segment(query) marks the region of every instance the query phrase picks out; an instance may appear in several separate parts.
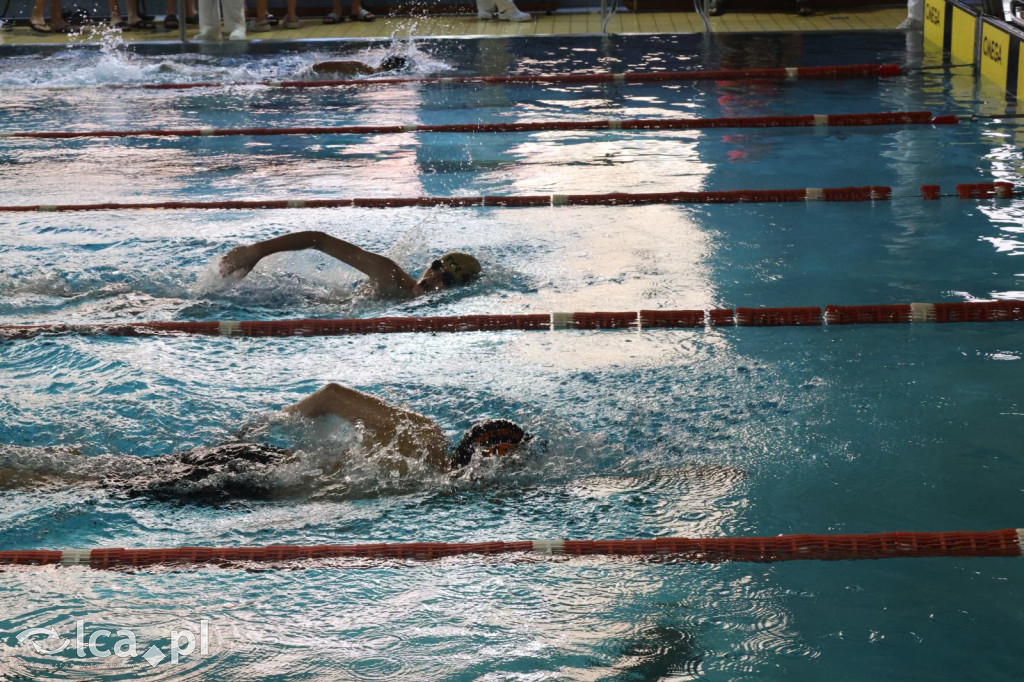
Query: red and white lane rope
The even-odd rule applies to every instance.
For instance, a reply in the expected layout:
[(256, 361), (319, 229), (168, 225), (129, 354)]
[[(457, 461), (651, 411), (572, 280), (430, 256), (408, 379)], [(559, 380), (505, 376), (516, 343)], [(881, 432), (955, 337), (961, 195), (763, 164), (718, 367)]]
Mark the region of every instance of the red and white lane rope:
[(923, 303), (847, 306), (829, 305), (822, 311), (820, 307), (750, 308), (699, 310), (647, 310), (623, 312), (587, 312), (514, 315), (474, 315), (443, 317), (408, 317), (345, 319), (304, 319), (261, 321), (214, 321), (208, 322), (176, 321), (86, 325), (0, 325), (0, 339), (17, 339), (52, 333), (118, 336), (142, 336), (173, 333), (230, 337), (288, 337), (404, 333), (447, 333), (514, 330), (525, 331), (694, 328), (739, 326), (744, 327), (805, 326), (904, 323), (995, 322), (1024, 320), (1024, 300), (956, 303)]
[[(466, 207), (552, 207), (598, 205), (778, 203), (886, 201), (892, 199), (892, 188), (885, 186), (857, 186), (852, 187), (682, 192), (576, 194), (480, 196), (311, 199), (272, 199), (205, 201), (117, 202), (91, 204), (48, 204), (0, 206), (0, 212), (65, 212), (154, 209), (159, 210), (176, 210), (191, 209), (214, 210), (331, 208)], [(920, 197), (930, 200), (952, 195), (962, 199), (1012, 198), (1021, 196), (1010, 182), (958, 184), (955, 195), (942, 193), (939, 185), (922, 185)]]
[(148, 566), (160, 564), (205, 564), (231, 562), (270, 562), (337, 558), (431, 560), (468, 554), (489, 555), (512, 553), (579, 556), (671, 556), (698, 562), (742, 561), (747, 562), (770, 562), (796, 560), (838, 560), (943, 557), (1020, 557), (1024, 529), (1006, 529), (986, 532), (899, 532), (852, 535), (799, 535), (739, 538), (677, 538), (602, 540), (532, 540), (513, 542), (445, 543), (437, 542), (302, 546), (276, 545), (261, 547), (193, 547), (146, 549), (38, 550), (0, 551), (0, 565), (79, 565), (99, 569)]
[(275, 209), (360, 207), (365, 208), (423, 207), (550, 207), (592, 205), (747, 203), (767, 203), (821, 201), (834, 202), (888, 200), (891, 194), (891, 188), (882, 186), (859, 187), (683, 192), (633, 193), (617, 192), (600, 194), (501, 196), (413, 197), (322, 199), (282, 199), (211, 201), (179, 201), (84, 204), (0, 206), (0, 212), (56, 212), (157, 209)]
[(960, 123), (956, 116), (948, 115), (933, 117), (929, 111), (849, 114), (706, 118), (632, 119), (608, 119), (584, 121), (552, 121), (508, 123), (376, 125), (219, 129), (211, 127), (180, 129), (8, 132), (0, 132), (0, 138), (57, 139), (92, 138), (270, 136), (297, 135), (364, 135), (414, 133), (505, 133), (555, 131), (583, 131), (676, 130), (745, 128), (926, 125), (950, 125)]
[(857, 64), (807, 67), (649, 72), (574, 74), (532, 74), (497, 76), (457, 76), (401, 77), (321, 80), (277, 80), (246, 82), (214, 82), (115, 84), (102, 86), (108, 88), (131, 89), (178, 90), (235, 86), (259, 86), (285, 88), (315, 88), (345, 86), (369, 86), (423, 84), (611, 84), (694, 81), (772, 80), (783, 81), (806, 80), (834, 80), (864, 78), (888, 78), (902, 75), (902, 68), (896, 64)]

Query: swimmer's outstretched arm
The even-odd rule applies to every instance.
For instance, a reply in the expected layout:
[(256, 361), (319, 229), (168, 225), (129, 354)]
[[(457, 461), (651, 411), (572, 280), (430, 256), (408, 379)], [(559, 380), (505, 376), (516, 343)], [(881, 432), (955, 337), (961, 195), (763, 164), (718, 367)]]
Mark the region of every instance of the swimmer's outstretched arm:
[(313, 72), (320, 74), (327, 74), (347, 76), (356, 75), (369, 75), (377, 73), (381, 70), (379, 69), (357, 61), (327, 61), (314, 64), (312, 68)]
[(421, 414), (391, 405), (377, 397), (334, 383), (329, 383), (301, 401), (284, 409), (285, 412), (296, 413), (309, 418), (332, 414), (353, 423), (361, 422), (379, 447), (394, 444), (402, 455), (423, 460), (428, 464), (442, 470), (449, 468), (446, 437), (435, 421)]
[(219, 269), (222, 276), (238, 275), (244, 277), (265, 257), (279, 252), (314, 249), (339, 260), (364, 273), (383, 291), (398, 291), (413, 293), (417, 282), (391, 259), (365, 250), (353, 244), (319, 231), (301, 231), (232, 249), (221, 259)]

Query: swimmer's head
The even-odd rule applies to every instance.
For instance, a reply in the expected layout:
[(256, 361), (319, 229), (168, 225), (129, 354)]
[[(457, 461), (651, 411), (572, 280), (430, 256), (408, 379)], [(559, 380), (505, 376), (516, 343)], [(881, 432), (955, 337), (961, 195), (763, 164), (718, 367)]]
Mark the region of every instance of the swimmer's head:
[(378, 72), (398, 71), (407, 67), (409, 61), (405, 57), (397, 55), (392, 55), (383, 60), (378, 67)]
[(434, 260), (421, 277), (419, 283), (424, 291), (443, 289), (468, 283), (480, 276), (481, 266), (478, 260), (469, 254), (458, 252), (449, 252), (438, 259)]
[(531, 436), (515, 423), (505, 419), (496, 419), (482, 422), (475, 425), (464, 434), (455, 450), (453, 458), (453, 468), (459, 468), (467, 466), (473, 458), (474, 454), (478, 453), (484, 457), (505, 456), (513, 453), (523, 444), (530, 440)]

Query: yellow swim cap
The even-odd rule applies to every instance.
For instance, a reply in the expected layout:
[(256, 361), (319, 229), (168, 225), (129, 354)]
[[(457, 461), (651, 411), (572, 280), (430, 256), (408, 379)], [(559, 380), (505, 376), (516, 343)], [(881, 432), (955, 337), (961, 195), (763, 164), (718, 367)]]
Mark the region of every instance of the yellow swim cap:
[(451, 284), (464, 284), (478, 277), (481, 271), (481, 266), (478, 260), (472, 256), (468, 254), (460, 252), (448, 252), (439, 259), (443, 271), (451, 276)]

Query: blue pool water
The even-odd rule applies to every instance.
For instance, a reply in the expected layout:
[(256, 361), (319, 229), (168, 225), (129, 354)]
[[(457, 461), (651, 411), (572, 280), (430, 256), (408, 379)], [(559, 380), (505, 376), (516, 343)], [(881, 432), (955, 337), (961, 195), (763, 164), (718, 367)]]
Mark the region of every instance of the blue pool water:
[[(128, 499), (83, 483), (0, 489), (0, 549), (700, 536), (992, 529), (1021, 526), (1024, 328), (1009, 324), (372, 336), (288, 339), (41, 337), (0, 343), (0, 471), (66, 479), (118, 471), (146, 476), (146, 458), (239, 436), (293, 447), (300, 461), (267, 478), (278, 500), (207, 506)], [(540, 208), (0, 213), (0, 324), (329, 317), (890, 303), (1024, 298), (1021, 201), (921, 201), (919, 185), (1020, 179), (1019, 129), (1008, 119), (945, 127), (770, 130), (31, 141), (6, 139), (0, 150), (0, 205), (131, 201), (557, 193), (890, 185), (894, 199), (880, 203)], [(71, 568), (13, 569), (0, 572), (0, 679), (802, 679), (1013, 679), (1020, 675), (1024, 565), (1020, 559), (937, 559), (761, 565), (506, 557), (416, 562), (108, 572)], [(581, 72), (874, 62), (935, 65), (912, 37), (878, 34), (730, 38), (710, 45), (693, 36), (425, 41), (397, 46), (320, 43), (299, 51), (263, 46), (244, 56), (77, 49), (44, 55), (10, 54), (0, 64), (2, 131), (369, 124), (870, 112), (923, 109), (939, 113), (996, 115), (1007, 110), (999, 95), (941, 68), (887, 80), (773, 84), (689, 83), (627, 86), (424, 86), (292, 91), (250, 87), (161, 92), (65, 86), (163, 81), (240, 81), (300, 77), (316, 59), (346, 54), (372, 62), (397, 49), (412, 56), (416, 74)], [(350, 385), (436, 418), (451, 438), (487, 415), (512, 417), (549, 443), (516, 460), (491, 461), (456, 479), (419, 469), (402, 480), (343, 423), (300, 423), (275, 413), (330, 380)], [(415, 273), (443, 250), (460, 249), (479, 255), (486, 275), (468, 288), (398, 304), (360, 298), (355, 275), (307, 252), (273, 257), (233, 288), (218, 279), (214, 263), (230, 247), (298, 229), (319, 229), (385, 254)], [(86, 634), (130, 628), (140, 644), (134, 658), (38, 652), (16, 635), (36, 626), (72, 639), (79, 621)], [(207, 620), (209, 650), (153, 666), (141, 658), (151, 644), (169, 653), (171, 631), (199, 631)], [(319, 466), (340, 456), (342, 472), (322, 477)]]

